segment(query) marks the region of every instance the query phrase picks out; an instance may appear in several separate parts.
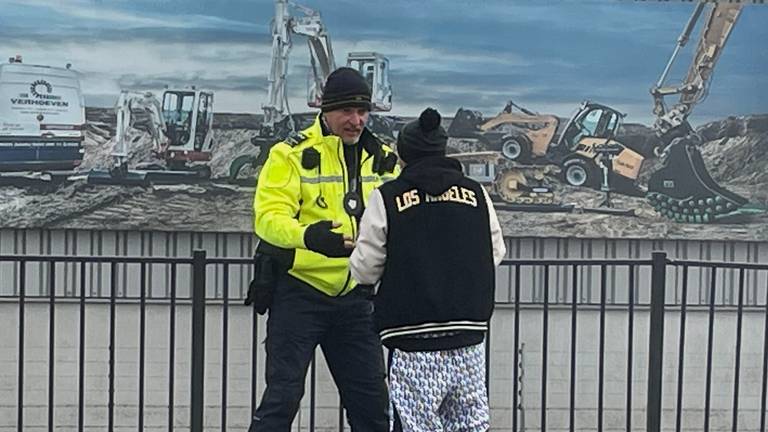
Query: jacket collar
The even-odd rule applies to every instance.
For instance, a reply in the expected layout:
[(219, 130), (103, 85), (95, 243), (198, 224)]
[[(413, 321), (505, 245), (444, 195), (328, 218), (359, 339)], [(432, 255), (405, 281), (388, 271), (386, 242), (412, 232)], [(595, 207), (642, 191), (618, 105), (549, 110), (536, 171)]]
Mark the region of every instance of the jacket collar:
[[(306, 137), (314, 138), (333, 137), (336, 141), (338, 145), (342, 145), (341, 140), (338, 136), (332, 134), (325, 125), (322, 119), (322, 112), (316, 116), (316, 118), (312, 125), (303, 132), (308, 136)], [(380, 150), (381, 144), (380, 142), (367, 127), (364, 127), (358, 145), (362, 145), (365, 152), (369, 155), (374, 155)]]

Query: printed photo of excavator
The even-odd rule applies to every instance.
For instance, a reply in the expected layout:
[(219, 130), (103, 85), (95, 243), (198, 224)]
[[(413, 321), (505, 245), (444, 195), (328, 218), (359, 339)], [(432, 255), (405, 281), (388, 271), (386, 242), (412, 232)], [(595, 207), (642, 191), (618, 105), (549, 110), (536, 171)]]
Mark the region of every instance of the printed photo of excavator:
[[(764, 180), (768, 154), (763, 153), (768, 115), (759, 113), (747, 118), (728, 118), (695, 127), (696, 109), (707, 97), (718, 62), (741, 15), (749, 12), (742, 3), (698, 2), (676, 41), (670, 41), (671, 55), (658, 76), (647, 76), (648, 87), (631, 89), (635, 93), (644, 93), (653, 124), (644, 124), (622, 111), (621, 101), (573, 98), (569, 114), (537, 111), (517, 97), (498, 96), (499, 113), (488, 115), (473, 109), (474, 100), (453, 107), (454, 116), (443, 110), (450, 155), (461, 161), (466, 173), (487, 187), (500, 211), (515, 214), (534, 214), (556, 224), (574, 218), (611, 217), (617, 220), (699, 225), (736, 223), (742, 225), (764, 220), (766, 199), (749, 186)], [(192, 80), (182, 87), (176, 82), (158, 91), (156, 87), (119, 89), (112, 108), (86, 106), (80, 71), (72, 64), (58, 66), (28, 63), (26, 56), (16, 55), (0, 66), (0, 191), (20, 190), (54, 197), (79, 193), (113, 197), (166, 190), (198, 190), (203, 198), (211, 191), (250, 195), (271, 146), (307, 126), (317, 113), (325, 79), (337, 66), (328, 23), (318, 10), (286, 0), (274, 0), (272, 17), (264, 17), (262, 25), (269, 23), (271, 52), (264, 62), (269, 64), (262, 102), (254, 101), (249, 113), (223, 112), (215, 103), (219, 91)], [(395, 148), (398, 129), (412, 117), (402, 114), (396, 79), (407, 54), (366, 49), (363, 41), (347, 53), (344, 64), (362, 72), (373, 92), (373, 111), (368, 125), (381, 139)], [(289, 64), (296, 40), (305, 40), (310, 62), (293, 61), (307, 76), (296, 76)], [(291, 110), (289, 93), (298, 83), (306, 89), (306, 108)], [(681, 78), (675, 80), (676, 66), (689, 43), (694, 45), (690, 61)]]
[[(525, 170), (524, 164), (550, 164), (558, 166), (562, 181), (572, 186), (584, 186), (633, 195), (644, 194), (658, 214), (678, 222), (705, 223), (763, 213), (765, 207), (749, 203), (748, 199), (719, 185), (711, 176), (701, 154), (702, 136), (693, 129), (688, 120), (694, 108), (706, 96), (712, 73), (743, 8), (742, 4), (705, 3), (700, 1), (687, 23), (662, 74), (651, 91), (656, 119), (651, 128), (657, 137), (642, 142), (635, 148), (623, 144), (617, 135), (625, 116), (614, 108), (585, 100), (571, 118), (564, 123), (556, 115), (535, 113), (510, 101), (496, 117), (484, 119), (481, 113), (459, 108), (448, 131), (456, 146), (468, 144), (498, 152), (506, 160), (516, 162), (514, 170), (519, 172)], [(669, 73), (680, 51), (688, 42), (695, 26), (703, 17), (703, 26), (693, 58), (683, 81), (676, 85), (666, 85)], [(659, 166), (644, 184), (637, 184), (645, 154), (650, 152), (659, 158)], [(525, 194), (512, 194), (500, 176), (494, 186), (500, 197), (516, 196), (518, 201), (525, 200)], [(670, 107), (664, 99), (668, 96), (676, 96), (680, 99)], [(515, 179), (512, 189), (520, 182)]]

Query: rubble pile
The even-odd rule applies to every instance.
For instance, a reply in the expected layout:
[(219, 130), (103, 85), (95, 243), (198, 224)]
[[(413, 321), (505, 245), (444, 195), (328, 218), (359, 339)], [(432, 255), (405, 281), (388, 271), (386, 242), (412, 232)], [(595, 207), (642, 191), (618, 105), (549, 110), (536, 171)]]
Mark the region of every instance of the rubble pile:
[(711, 175), (717, 181), (729, 185), (743, 185), (758, 186), (751, 189), (764, 189), (768, 184), (768, 115), (744, 117), (734, 117), (702, 126), (698, 131), (706, 141), (702, 148), (703, 157), (708, 161)]
[[(19, 188), (8, 186), (0, 187), (0, 226), (7, 228), (47, 228), (249, 232), (252, 228), (252, 204), (253, 188), (228, 185), (222, 179), (228, 175), (230, 161), (241, 155), (258, 155), (259, 148), (251, 144), (250, 139), (257, 134), (261, 119), (259, 115), (217, 113), (214, 117), (214, 139), (212, 159), (209, 164), (215, 181), (205, 184), (139, 187), (89, 185), (83, 179), (56, 187)], [(544, 213), (500, 210), (499, 215), (505, 235), (523, 237), (630, 238), (677, 238), (711, 240), (768, 240), (768, 216), (760, 216), (743, 224), (720, 224), (702, 225), (675, 223), (659, 217), (644, 198), (614, 194), (612, 201), (615, 207), (635, 210), (635, 217), (579, 212)], [(760, 204), (768, 204), (768, 115), (755, 115), (712, 122), (697, 129), (705, 139), (701, 153), (714, 179), (726, 187)], [(105, 169), (111, 166), (114, 143), (114, 113), (108, 109), (89, 109), (85, 143), (85, 158), (80, 170), (86, 172), (93, 168)], [(616, 139), (647, 156), (639, 181), (644, 184), (659, 162), (650, 151), (657, 139), (648, 126), (625, 123)], [(598, 207), (605, 194), (595, 190), (565, 186), (554, 173), (548, 179), (559, 202), (584, 208)], [(129, 129), (128, 138), (133, 142), (128, 157), (129, 165), (157, 161), (152, 154), (152, 145), (146, 125), (138, 118), (134, 128)], [(380, 116), (377, 120), (378, 134), (393, 143), (398, 129), (407, 119)], [(470, 141), (451, 140), (449, 151), (455, 153), (487, 150)]]

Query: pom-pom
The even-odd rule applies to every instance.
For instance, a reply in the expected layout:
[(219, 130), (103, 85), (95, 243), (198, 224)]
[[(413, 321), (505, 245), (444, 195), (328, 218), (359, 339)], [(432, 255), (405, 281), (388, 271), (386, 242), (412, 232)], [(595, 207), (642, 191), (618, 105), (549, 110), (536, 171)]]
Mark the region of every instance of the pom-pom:
[(419, 125), (422, 130), (427, 133), (437, 129), (440, 125), (441, 121), (441, 117), (439, 113), (435, 110), (431, 108), (426, 108), (421, 114), (419, 118)]

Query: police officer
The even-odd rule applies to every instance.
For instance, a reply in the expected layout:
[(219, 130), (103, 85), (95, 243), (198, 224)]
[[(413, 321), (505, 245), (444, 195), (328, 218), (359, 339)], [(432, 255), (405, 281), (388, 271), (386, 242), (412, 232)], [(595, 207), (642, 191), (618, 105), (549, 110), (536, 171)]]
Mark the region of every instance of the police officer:
[(447, 137), (438, 112), (427, 108), (417, 120), (407, 124), (399, 134), (397, 148), (405, 167), (397, 179), (383, 185), (372, 194), (361, 225), (356, 247), (350, 259), (352, 274), (362, 283), (379, 284), (375, 299), (375, 320), (384, 344), (391, 350), (389, 390), (393, 405), (395, 432), (444, 431), (486, 432), (490, 426), (485, 381), (484, 337), (494, 304), (494, 270), (505, 254), (502, 232), (492, 204), (482, 185), (463, 175), (461, 164), (455, 159), (445, 156)]
[(269, 310), (266, 344), (266, 388), (251, 423), (250, 432), (288, 432), (299, 407), (304, 391), (305, 375), (317, 345), (321, 348), (339, 391), (353, 432), (383, 432), (389, 430), (388, 399), (381, 345), (372, 323), (371, 289), (357, 285), (350, 273), (348, 263), (366, 198), (372, 190), (395, 175), (396, 156), (365, 127), (371, 107), (371, 91), (365, 80), (356, 70), (344, 67), (332, 72), (326, 80), (320, 113), (313, 125), (273, 147), (260, 174), (254, 200), (255, 233), (261, 240), (288, 252), (287, 272), (278, 278)]

